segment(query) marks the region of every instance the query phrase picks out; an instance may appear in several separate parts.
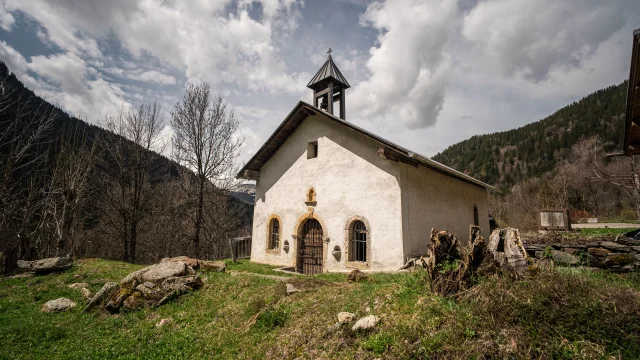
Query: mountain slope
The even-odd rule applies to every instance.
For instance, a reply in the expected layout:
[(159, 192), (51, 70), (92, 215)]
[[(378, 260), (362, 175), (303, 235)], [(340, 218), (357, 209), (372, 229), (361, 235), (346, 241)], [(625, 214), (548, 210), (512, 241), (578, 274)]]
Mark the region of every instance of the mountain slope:
[(533, 177), (537, 177), (555, 168), (559, 161), (566, 159), (572, 146), (582, 139), (598, 135), (606, 144), (606, 150), (614, 150), (621, 141), (624, 128), (623, 119), (625, 110), (627, 81), (618, 85), (599, 90), (563, 108), (546, 118), (513, 130), (483, 135), (477, 135), (449, 147), (432, 158), (437, 161), (447, 165), (490, 184), (506, 188), (520, 181)]

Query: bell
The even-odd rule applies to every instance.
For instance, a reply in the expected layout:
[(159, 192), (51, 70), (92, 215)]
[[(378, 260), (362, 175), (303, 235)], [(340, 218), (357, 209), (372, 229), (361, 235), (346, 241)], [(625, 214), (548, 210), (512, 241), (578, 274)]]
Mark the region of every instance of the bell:
[(320, 103), (320, 108), (326, 111), (327, 111), (328, 107), (328, 103), (327, 103), (325, 98), (323, 98), (321, 104)]

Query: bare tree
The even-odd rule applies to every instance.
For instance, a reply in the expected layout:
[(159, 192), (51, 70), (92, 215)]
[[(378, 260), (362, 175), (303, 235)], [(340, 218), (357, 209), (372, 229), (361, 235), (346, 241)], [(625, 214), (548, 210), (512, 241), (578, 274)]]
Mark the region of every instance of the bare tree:
[(159, 105), (155, 103), (151, 105), (141, 105), (138, 109), (127, 112), (121, 111), (117, 117), (108, 117), (105, 122), (106, 128), (114, 134), (107, 136), (103, 136), (99, 141), (101, 157), (100, 165), (102, 185), (100, 193), (101, 199), (103, 220), (107, 226), (107, 233), (113, 237), (119, 239), (122, 246), (122, 260), (130, 262), (136, 262), (136, 250), (138, 235), (143, 221), (148, 214), (152, 183), (161, 179), (154, 179), (163, 172), (156, 168), (158, 155), (153, 151), (162, 152), (165, 145), (162, 140), (161, 135), (163, 121)]
[(41, 225), (40, 219), (41, 199), (41, 190), (48, 137), (52, 129), (54, 120), (58, 117), (57, 110), (32, 95), (11, 90), (11, 86), (7, 82), (7, 77), (0, 80), (0, 251), (5, 251), (5, 271), (11, 271), (18, 259), (32, 258), (36, 256), (36, 248), (34, 236)]
[(172, 113), (172, 119), (171, 123), (174, 130), (173, 143), (174, 156), (177, 162), (195, 172), (197, 187), (195, 197), (195, 208), (194, 231), (192, 240), (194, 256), (200, 256), (200, 244), (205, 218), (204, 214), (208, 182), (214, 184), (212, 191), (218, 193), (227, 192), (232, 185), (236, 158), (243, 141), (234, 136), (239, 124), (233, 112), (227, 110), (227, 105), (220, 93), (212, 98), (209, 84), (202, 84), (196, 86), (192, 85), (187, 91), (183, 100), (177, 103)]
[(84, 199), (90, 174), (95, 161), (95, 141), (90, 146), (87, 142), (87, 137), (84, 131), (80, 133), (77, 124), (76, 127), (63, 133), (59, 139), (59, 148), (56, 160), (56, 165), (52, 173), (49, 187), (45, 199), (46, 218), (52, 227), (56, 244), (56, 257), (69, 254), (75, 255), (74, 230), (76, 222), (76, 212)]

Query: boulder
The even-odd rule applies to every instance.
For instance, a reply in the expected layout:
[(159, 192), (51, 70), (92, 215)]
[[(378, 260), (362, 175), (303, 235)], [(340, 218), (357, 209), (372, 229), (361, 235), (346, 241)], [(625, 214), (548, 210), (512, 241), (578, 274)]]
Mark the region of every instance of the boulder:
[(555, 250), (551, 250), (551, 255), (554, 262), (567, 265), (575, 265), (579, 264), (580, 260), (578, 257), (569, 253), (562, 251)]
[(90, 290), (87, 288), (82, 288), (81, 291), (82, 295), (86, 300), (90, 300), (92, 298), (92, 294)]
[(39, 260), (32, 261), (18, 260), (17, 264), (20, 271), (25, 272), (31, 272), (39, 275), (42, 274), (47, 274), (52, 272), (63, 271), (71, 267), (73, 263), (72, 259), (69, 257), (56, 257), (52, 258), (48, 258)]
[(141, 308), (144, 304), (144, 297), (140, 292), (136, 291), (129, 296), (125, 299), (122, 305), (122, 307), (128, 310), (135, 310)]
[(291, 284), (286, 284), (286, 293), (287, 295), (291, 295), (293, 293), (301, 291)]
[(612, 251), (619, 252), (628, 252), (632, 250), (629, 246), (614, 242), (608, 241), (604, 241), (600, 243), (601, 247)]
[(68, 288), (73, 289), (77, 289), (88, 288), (89, 286), (89, 284), (87, 283), (74, 283), (69, 285), (68, 284)]
[(348, 276), (347, 281), (352, 282), (358, 282), (362, 280), (367, 280), (367, 278), (368, 278), (366, 274), (359, 270), (355, 269), (356, 270), (351, 271)]
[(128, 275), (120, 281), (121, 285), (129, 284), (135, 280), (139, 283), (149, 282), (160, 283), (166, 278), (180, 276), (187, 274), (187, 270), (188, 266), (184, 261), (167, 261), (152, 265), (132, 273)]
[(225, 272), (227, 265), (225, 262), (219, 261), (209, 261), (199, 260), (199, 265), (201, 270), (212, 271), (221, 272)]
[(161, 319), (157, 324), (156, 322), (156, 327), (161, 327), (169, 324), (173, 322), (173, 319), (171, 318), (163, 318), (165, 319)]
[(114, 282), (107, 282), (93, 297), (89, 302), (83, 311), (83, 312), (87, 312), (100, 303), (106, 298), (117, 288), (117, 284)]
[(599, 260), (602, 259), (608, 255), (606, 254), (612, 253), (609, 250), (601, 248), (589, 248), (588, 251), (589, 254), (593, 257)]
[(64, 311), (68, 309), (76, 306), (76, 303), (71, 300), (67, 298), (60, 298), (48, 301), (44, 304), (42, 308), (42, 312), (48, 312), (46, 313)]
[(603, 266), (608, 268), (615, 267), (623, 267), (627, 265), (631, 264), (635, 261), (635, 257), (631, 254), (625, 253), (611, 253), (606, 256), (602, 262)]
[(146, 299), (154, 300), (158, 300), (160, 299), (165, 295), (160, 291), (159, 287), (155, 284), (151, 282), (146, 282), (143, 284), (141, 284), (136, 287), (136, 290), (140, 292)]
[(202, 279), (197, 275), (189, 275), (191, 276), (174, 277), (170, 277), (165, 279), (160, 286), (162, 290), (167, 291), (176, 291), (182, 293), (198, 289), (202, 287), (203, 285)]
[(369, 330), (374, 328), (380, 319), (374, 315), (370, 315), (360, 319), (356, 322), (352, 328), (353, 331), (362, 330)]
[(120, 286), (119, 290), (112, 295), (109, 302), (105, 305), (107, 310), (113, 313), (118, 312), (120, 308), (123, 304), (125, 300), (133, 294), (132, 288), (128, 286)]
[(355, 314), (347, 312), (341, 312), (337, 314), (338, 319), (338, 323), (341, 324), (352, 322), (354, 319), (355, 321)]
[(165, 258), (161, 259), (160, 263), (167, 262), (182, 262), (186, 264), (188, 266), (195, 269), (199, 267), (199, 260), (194, 258), (190, 258), (186, 256), (177, 256), (179, 257)]

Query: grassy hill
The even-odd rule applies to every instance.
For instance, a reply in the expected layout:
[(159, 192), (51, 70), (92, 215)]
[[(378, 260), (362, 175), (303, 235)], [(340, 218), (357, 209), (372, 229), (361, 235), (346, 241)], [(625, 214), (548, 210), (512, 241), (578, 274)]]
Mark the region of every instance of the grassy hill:
[[(83, 313), (80, 292), (66, 287), (72, 282), (88, 282), (95, 293), (106, 281), (116, 281), (141, 266), (97, 259), (83, 259), (65, 273), (27, 278), (0, 278), (0, 359), (142, 358), (247, 359), (363, 359), (382, 358), (397, 359), (420, 358), (453, 359), (486, 358), (577, 358), (598, 359), (610, 356), (627, 359), (640, 358), (640, 276), (631, 274), (621, 275), (575, 269), (549, 269), (534, 278), (516, 282), (503, 278), (480, 279), (478, 284), (454, 300), (433, 295), (425, 284), (422, 271), (372, 275), (368, 281), (347, 284), (345, 274), (324, 274), (316, 277), (294, 276), (273, 272), (272, 267), (249, 263), (229, 264), (230, 273), (206, 273), (205, 287), (164, 306), (113, 315), (99, 312)], [(342, 311), (354, 312), (358, 317), (374, 314), (382, 320), (372, 332), (353, 332), (350, 324), (332, 332), (327, 329), (337, 321), (336, 314)], [(77, 307), (62, 313), (44, 313), (40, 310), (45, 301), (66, 296), (79, 303)], [(285, 283), (291, 283), (304, 291), (286, 296)], [(262, 277), (258, 274), (288, 276), (284, 281)], [(159, 328), (155, 325), (166, 317), (174, 321)]]
[(627, 82), (599, 90), (563, 108), (546, 118), (513, 130), (483, 135), (478, 135), (453, 145), (433, 157), (437, 161), (491, 184), (507, 188), (516, 183), (532, 177), (537, 177), (554, 169), (561, 160), (566, 159), (572, 146), (582, 139), (598, 135), (606, 144), (607, 149), (612, 150), (620, 145), (624, 128), (623, 119), (625, 111)]

